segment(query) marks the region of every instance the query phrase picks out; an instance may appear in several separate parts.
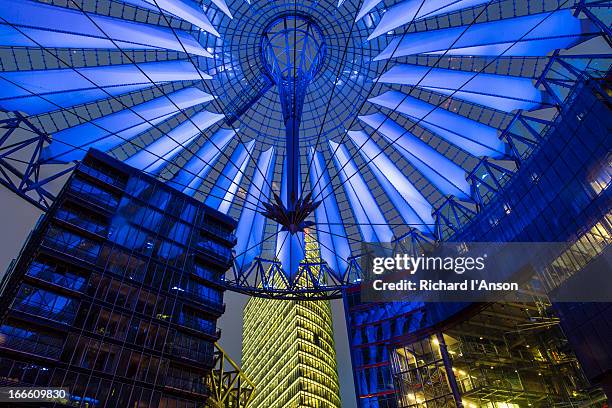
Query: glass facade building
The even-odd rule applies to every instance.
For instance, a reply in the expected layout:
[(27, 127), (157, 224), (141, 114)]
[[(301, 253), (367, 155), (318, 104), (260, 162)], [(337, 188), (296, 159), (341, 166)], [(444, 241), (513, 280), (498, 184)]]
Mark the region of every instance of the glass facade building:
[(54, 204), (40, 221), (3, 280), (1, 303), (0, 381), (1, 385), (60, 387), (68, 388), (69, 397), (64, 403), (69, 406), (110, 407), (199, 407), (211, 393), (204, 380), (214, 366), (214, 342), (221, 336), (215, 322), (224, 311), (222, 277), (231, 262), (235, 223), (231, 218), (100, 152), (90, 151), (74, 171)]
[[(341, 407), (333, 331), (331, 306), (329, 301), (321, 300), (305, 301), (266, 299), (254, 297), (249, 300), (244, 309), (243, 320), (242, 370), (253, 382), (257, 390), (251, 404), (251, 408), (300, 408), (307, 407), (336, 408)], [(318, 256), (318, 250), (312, 242), (306, 242), (307, 258), (311, 260)]]
[[(344, 293), (358, 407), (377, 408), (413, 407), (546, 407), (576, 404), (583, 406), (602, 406), (607, 397), (612, 393), (610, 385), (612, 339), (609, 303), (555, 302), (554, 297), (536, 295), (528, 302), (479, 304), (395, 302), (374, 304), (362, 303), (358, 288)], [(575, 279), (590, 280), (596, 266), (609, 265), (609, 252), (612, 230), (612, 209), (610, 197), (610, 141), (609, 90), (605, 81), (586, 80), (574, 89), (561, 113), (545, 133), (539, 147), (480, 213), (449, 240), (457, 242), (567, 242), (566, 248), (558, 256), (541, 261), (547, 266), (537, 271), (539, 280), (553, 296)]]

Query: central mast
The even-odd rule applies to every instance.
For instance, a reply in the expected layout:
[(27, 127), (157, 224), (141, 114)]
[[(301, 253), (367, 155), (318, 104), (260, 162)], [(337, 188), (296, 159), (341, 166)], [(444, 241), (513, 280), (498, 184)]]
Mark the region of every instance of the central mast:
[(262, 39), (262, 50), (265, 67), (278, 89), (285, 128), (285, 151), (287, 186), (286, 203), (276, 197), (276, 203), (267, 204), (267, 216), (282, 224), (285, 229), (293, 233), (303, 231), (305, 219), (317, 205), (311, 202), (310, 197), (300, 197), (300, 125), (304, 102), (308, 87), (321, 67), (325, 54), (325, 45), (322, 32), (317, 25), (306, 16), (298, 15), (283, 15), (274, 20), (264, 31)]

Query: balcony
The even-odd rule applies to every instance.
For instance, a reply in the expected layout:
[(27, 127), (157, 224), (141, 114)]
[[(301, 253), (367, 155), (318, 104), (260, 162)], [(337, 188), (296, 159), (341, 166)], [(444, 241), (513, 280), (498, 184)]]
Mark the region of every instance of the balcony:
[(170, 346), (166, 348), (166, 352), (170, 354), (171, 356), (180, 358), (185, 360), (189, 360), (195, 362), (199, 366), (208, 366), (212, 365), (213, 357), (212, 352), (202, 352), (191, 350), (187, 350), (183, 348), (175, 346)]
[(227, 242), (232, 245), (236, 245), (237, 238), (235, 234), (212, 223), (203, 220), (200, 224), (200, 228), (208, 233), (213, 236), (221, 239)]
[(62, 208), (56, 212), (56, 218), (74, 227), (85, 230), (105, 239), (107, 234), (108, 230), (107, 225), (96, 221), (89, 218), (83, 214), (78, 214), (66, 209)]
[(126, 183), (99, 170), (93, 168), (81, 163), (78, 168), (78, 170), (96, 179), (119, 189), (124, 190), (126, 186)]
[(195, 243), (195, 248), (201, 252), (219, 262), (224, 265), (228, 265), (231, 260), (232, 254), (231, 249), (209, 240), (203, 238)]
[(205, 384), (203, 379), (195, 375), (190, 376), (188, 372), (181, 372), (175, 369), (171, 369), (165, 378), (164, 385), (169, 388), (172, 388), (196, 394), (206, 395), (210, 395), (210, 389)]
[(48, 248), (53, 249), (66, 255), (69, 255), (81, 260), (86, 261), (92, 264), (95, 264), (97, 257), (97, 252), (93, 252), (86, 249), (77, 248), (66, 245), (60, 242), (48, 239), (44, 239), (46, 240), (42, 244)]
[(1, 345), (2, 347), (18, 351), (23, 353), (32, 354), (54, 359), (59, 359), (63, 346), (63, 341), (59, 338), (54, 338), (24, 329), (10, 326), (3, 326), (0, 330), (0, 335), (2, 335), (4, 340)]
[(74, 178), (70, 183), (69, 188), (70, 193), (85, 201), (108, 211), (114, 211), (117, 207), (119, 203), (119, 198), (111, 193), (78, 178)]
[(197, 317), (182, 314), (177, 324), (179, 324), (205, 334), (216, 337), (218, 339), (221, 335), (221, 330), (215, 330), (215, 325), (202, 319), (198, 319)]
[(34, 303), (19, 303), (13, 305), (11, 309), (18, 311), (37, 316), (61, 323), (68, 324), (72, 323), (76, 315), (76, 309), (58, 311), (50, 308), (46, 304)]
[(182, 297), (200, 304), (205, 306), (209, 309), (221, 314), (225, 312), (226, 307), (224, 303), (218, 302), (204, 297), (198, 293), (193, 291), (187, 290), (179, 290), (180, 294)]

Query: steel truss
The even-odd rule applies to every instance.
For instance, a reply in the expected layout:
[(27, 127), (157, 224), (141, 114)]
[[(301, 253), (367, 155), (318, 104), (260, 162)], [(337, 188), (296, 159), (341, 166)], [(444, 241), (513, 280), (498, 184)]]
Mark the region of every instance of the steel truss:
[[(505, 157), (498, 161), (483, 157), (466, 177), (471, 187), (471, 198), (467, 201), (448, 195), (433, 212), (434, 232), (430, 238), (415, 230), (397, 239), (402, 241), (408, 239), (416, 243), (430, 241), (442, 241), (459, 231), (477, 215), (520, 167), (535, 149), (548, 128), (554, 125), (555, 118), (575, 85), (588, 77), (604, 77), (609, 74), (587, 65), (586, 69), (576, 68), (575, 61), (612, 58), (612, 54), (561, 55), (555, 51), (536, 83), (550, 95), (554, 105), (549, 115), (543, 116), (520, 110), (514, 113), (510, 123), (499, 136), (509, 148)], [(19, 112), (5, 112), (5, 118), (0, 121), (0, 183), (27, 202), (44, 211), (52, 205), (60, 180), (72, 171), (74, 164), (58, 164), (42, 161), (41, 150), (51, 142), (51, 136), (43, 131), (36, 124), (35, 116), (29, 117)], [(360, 281), (359, 254), (348, 260), (348, 269), (340, 277), (323, 262), (303, 262), (293, 283), (288, 283), (278, 261), (258, 258), (246, 273), (233, 272), (235, 280), (226, 283), (232, 289), (259, 296), (278, 298), (335, 298), (340, 296), (344, 284)], [(583, 0), (575, 8), (575, 14), (582, 13), (598, 26), (607, 44), (612, 44), (612, 30), (597, 17), (597, 9), (609, 7), (609, 1), (587, 2)], [(301, 287), (299, 277), (309, 278), (310, 284)], [(283, 289), (275, 289), (280, 282)]]
[(247, 408), (253, 397), (256, 391), (256, 387), (249, 379), (240, 368), (226, 353), (217, 343), (215, 343), (214, 358), (214, 367), (210, 375), (206, 377), (205, 381), (211, 392), (211, 396), (204, 406), (214, 408)]
[(0, 183), (13, 192), (31, 204), (44, 211), (50, 207), (56, 196), (50, 187), (51, 183), (61, 178), (72, 171), (75, 165), (62, 165), (58, 171), (57, 166), (42, 162), (40, 156), (43, 147), (51, 142), (50, 136), (37, 128), (28, 118), (19, 112), (12, 112), (9, 117), (0, 121)]

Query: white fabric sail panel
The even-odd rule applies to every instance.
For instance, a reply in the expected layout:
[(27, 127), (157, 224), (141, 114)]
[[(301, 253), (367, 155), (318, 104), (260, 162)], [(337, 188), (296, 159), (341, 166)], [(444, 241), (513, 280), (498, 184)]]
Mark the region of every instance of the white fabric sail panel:
[(272, 182), (275, 162), (275, 149), (271, 146), (268, 150), (261, 152), (251, 182), (236, 231), (237, 243), (234, 249), (236, 253), (234, 264), (239, 271), (243, 271), (249, 267), (255, 258), (261, 254), (262, 246), (264, 239), (264, 234), (266, 219), (260, 212), (258, 207), (261, 202), (270, 202), (270, 186)]
[(179, 30), (173, 31), (169, 28), (87, 13), (72, 9), (48, 5), (36, 1), (22, 0), (17, 2), (10, 0), (0, 0), (0, 21), (8, 23), (0, 25), (0, 45), (11, 46), (58, 48), (113, 49), (165, 49), (189, 53), (206, 57), (213, 57), (189, 33)]
[(545, 93), (534, 86), (534, 80), (528, 78), (464, 71), (407, 64), (397, 64), (379, 77), (377, 82), (416, 86), (449, 95), (455, 98), (482, 105), (495, 109), (510, 112), (517, 109), (530, 110), (538, 108), (547, 100)]
[(90, 146), (103, 151), (111, 149), (160, 123), (184, 109), (213, 100), (212, 96), (195, 87), (189, 87), (134, 106), (130, 109), (126, 109), (55, 133), (52, 137), (52, 143), (43, 149), (41, 159), (46, 160), (64, 162), (82, 159)]
[(189, 61), (165, 61), (134, 64), (127, 64), (79, 68), (5, 72), (0, 74), (0, 78), (10, 81), (13, 85), (5, 84), (0, 89), (0, 98), (5, 98), (30, 95), (31, 93), (42, 94), (83, 89), (94, 86), (99, 87), (104, 87), (121, 85), (146, 84), (183, 80), (191, 80), (208, 79), (212, 77), (201, 71), (196, 70)]
[(433, 54), (487, 56), (544, 56), (556, 49), (569, 48), (599, 32), (596, 26), (588, 20), (581, 20), (573, 15), (573, 10), (568, 9), (476, 24), (470, 26), (465, 26), (411, 33), (394, 38), (383, 51), (373, 59), (377, 61), (396, 57), (420, 54)]
[[(123, 95), (132, 92), (149, 88), (153, 84), (138, 84), (134, 85), (123, 85), (104, 87), (100, 89), (96, 88), (92, 88), (81, 90), (60, 92), (35, 96), (26, 96), (4, 99), (0, 100), (0, 108), (9, 111), (19, 111), (27, 113), (29, 115), (35, 115), (73, 107), (77, 105)], [(0, 87), (7, 83), (0, 78)]]
[(289, 282), (293, 282), (298, 274), (300, 265), (304, 260), (306, 255), (305, 246), (305, 239), (303, 231), (292, 234), (287, 231), (282, 231), (279, 224), (276, 244), (276, 258), (281, 263), (283, 274), (288, 280)]
[(226, 0), (212, 0), (212, 3), (216, 5), (219, 9), (231, 19), (233, 18), (233, 17), (230, 10), (225, 1)]
[(255, 139), (245, 143), (240, 143), (232, 154), (228, 162), (218, 177), (216, 182), (205, 201), (205, 204), (223, 213), (227, 213), (230, 209), (252, 153), (255, 143)]
[(503, 141), (498, 138), (497, 129), (491, 127), (410, 96), (404, 94), (398, 91), (389, 91), (381, 95), (368, 100), (373, 103), (403, 114), (423, 127), (431, 131), (447, 141), (477, 157), (486, 156), (498, 158), (505, 155), (505, 146)]
[[(298, 232), (293, 234), (283, 229), (282, 225), (278, 223), (277, 228), (276, 246), (275, 251), (276, 257), (281, 263), (284, 274), (291, 283), (296, 276), (299, 270), (299, 265), (306, 258), (304, 232)], [(281, 198), (286, 208), (289, 201), (288, 196), (287, 173), (288, 175), (287, 161), (284, 159), (283, 166), (282, 180), (281, 187)], [(298, 172), (298, 198), (301, 193), (301, 173)]]
[(193, 196), (202, 182), (206, 177), (222, 152), (227, 146), (236, 133), (231, 129), (218, 129), (202, 146), (192, 157), (175, 175), (172, 180), (168, 182), (169, 185), (179, 190), (188, 195)]
[(20, 110), (30, 114), (36, 114), (107, 98), (138, 90), (172, 81), (211, 79), (209, 75), (198, 70), (188, 61), (163, 61), (137, 64), (126, 64), (83, 68), (22, 71), (0, 73), (0, 105), (8, 110)]
[(432, 215), (432, 206), (425, 198), (402, 173), (376, 143), (363, 131), (349, 131), (348, 134), (372, 172), (400, 215), (407, 224), (423, 232), (432, 233), (432, 226), (434, 222)]
[(204, 131), (225, 117), (224, 115), (207, 111), (203, 111), (194, 115), (188, 120), (186, 120), (166, 134), (163, 135), (152, 143), (126, 160), (127, 164), (147, 172), (154, 173), (158, 172), (182, 150)]
[(316, 152), (312, 146), (309, 151), (309, 157), (311, 177), (310, 178), (313, 197), (314, 201), (321, 201), (319, 205), (315, 210), (316, 230), (321, 257), (328, 265), (337, 278), (341, 279), (348, 267), (347, 259), (351, 256), (351, 251), (349, 242), (343, 224), (339, 209), (326, 166), (321, 152)]
[(383, 0), (364, 0), (355, 21), (359, 21), (362, 18), (375, 7)]
[(371, 192), (371, 188), (367, 184), (359, 172), (345, 145), (340, 145), (330, 140), (329, 143), (330, 148), (333, 153), (333, 158), (346, 194), (349, 201), (363, 239), (366, 242), (391, 242), (393, 238), (393, 234), (376, 201)]
[(199, 4), (190, 0), (122, 0), (126, 3), (129, 3), (146, 8), (145, 4), (148, 4), (152, 10), (165, 12), (176, 16), (217, 37), (221, 37), (210, 21)]
[(470, 186), (466, 179), (465, 170), (456, 164), (392, 120), (380, 112), (365, 116), (359, 116), (360, 120), (377, 131), (414, 167), (439, 190), (446, 195), (452, 195), (464, 199), (469, 199)]
[(379, 23), (368, 39), (371, 40), (396, 28), (409, 23), (420, 20), (483, 4), (489, 3), (489, 0), (429, 0), (425, 1), (421, 0), (406, 0), (391, 7), (384, 13)]

